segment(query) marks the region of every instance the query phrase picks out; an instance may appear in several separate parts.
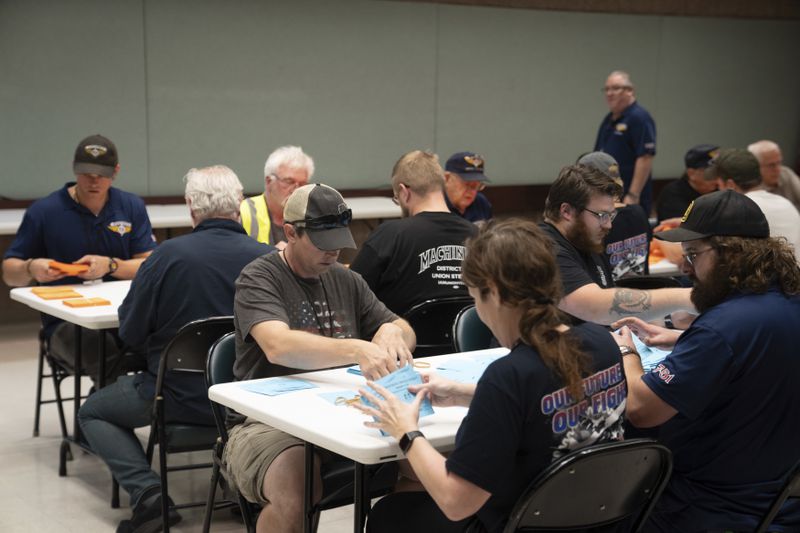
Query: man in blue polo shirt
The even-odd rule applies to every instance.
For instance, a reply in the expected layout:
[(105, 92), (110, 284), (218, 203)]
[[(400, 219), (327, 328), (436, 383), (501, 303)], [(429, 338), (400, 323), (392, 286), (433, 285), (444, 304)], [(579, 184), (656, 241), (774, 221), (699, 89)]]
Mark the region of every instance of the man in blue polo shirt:
[[(626, 416), (636, 427), (660, 426), (659, 439), (673, 451), (673, 473), (644, 531), (753, 531), (781, 487), (784, 476), (800, 457), (800, 360), (797, 356), (797, 333), (800, 329), (800, 273), (791, 247), (783, 240), (769, 237), (769, 223), (756, 203), (747, 196), (728, 189), (703, 195), (688, 207), (678, 228), (656, 234), (656, 238), (682, 243), (685, 273), (693, 280), (692, 300), (700, 314), (682, 335), (632, 318), (619, 321), (614, 326), (624, 326), (615, 337), (620, 345), (628, 389)], [(645, 373), (633, 345), (629, 328), (647, 343), (673, 348), (671, 354), (651, 372)], [(800, 532), (800, 501), (785, 505), (769, 531)]]
[(489, 180), (484, 173), (484, 161), (483, 157), (473, 152), (458, 152), (448, 159), (445, 166), (445, 200), (450, 211), (462, 217), (471, 222), (481, 222), (492, 218), (492, 205), (482, 192)]
[[(13, 243), (5, 254), (2, 266), (4, 282), (11, 286), (73, 284), (88, 280), (132, 279), (140, 265), (156, 245), (144, 203), (139, 197), (112, 187), (112, 183), (119, 171), (118, 152), (113, 142), (99, 134), (82, 139), (75, 152), (73, 168), (77, 181), (67, 183), (63, 188), (33, 203), (26, 211)], [(74, 367), (74, 327), (47, 314), (42, 319), (51, 354), (70, 369)], [(93, 378), (97, 377), (98, 357), (96, 350), (99, 336), (105, 333), (87, 330), (83, 336), (83, 370)], [(118, 349), (112, 337), (106, 334), (106, 378), (111, 380), (124, 371)], [(50, 266), (52, 260), (67, 263), (79, 263), (87, 266), (87, 270), (73, 277)]]
[(624, 190), (623, 204), (640, 204), (649, 216), (652, 202), (652, 190), (651, 177), (652, 161), (656, 151), (656, 130), (654, 121), (648, 112), (636, 102), (634, 87), (627, 72), (615, 71), (608, 76), (603, 91), (610, 111), (603, 120), (598, 132), (594, 150), (608, 153), (618, 162), (620, 174), (623, 181)]
[[(194, 227), (192, 233), (168, 240), (158, 247), (142, 266), (120, 308), (120, 337), (130, 345), (147, 345), (147, 369), (139, 374), (120, 377), (113, 385), (101, 389), (89, 397), (78, 413), (81, 427), (90, 445), (108, 465), (117, 481), (131, 496), (132, 518), (120, 523), (117, 533), (154, 531), (161, 519), (161, 491), (159, 475), (152, 470), (134, 430), (150, 424), (161, 351), (183, 325), (196, 319), (233, 314), (234, 283), (245, 264), (275, 249), (248, 237), (239, 220), (239, 208), (242, 197), (242, 186), (236, 174), (225, 165), (189, 170), (186, 176), (185, 198), (191, 214)], [(163, 389), (167, 419), (174, 422), (214, 425), (203, 375), (180, 376), (167, 373)], [(171, 522), (176, 523), (181, 517), (173, 511)]]

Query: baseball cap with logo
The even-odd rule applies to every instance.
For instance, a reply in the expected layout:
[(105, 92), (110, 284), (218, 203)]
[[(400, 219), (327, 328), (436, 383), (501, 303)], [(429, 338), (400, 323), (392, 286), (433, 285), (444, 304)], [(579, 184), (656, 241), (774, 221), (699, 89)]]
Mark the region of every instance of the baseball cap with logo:
[(654, 237), (671, 242), (679, 242), (690, 241), (715, 236), (733, 236), (753, 238), (764, 238), (769, 237), (769, 226), (765, 215), (754, 201), (745, 195), (729, 189), (702, 195), (691, 203), (682, 217), (680, 226), (674, 229), (656, 233)]
[(685, 167), (695, 169), (704, 168), (708, 167), (711, 162), (718, 154), (719, 150), (719, 146), (708, 144), (700, 144), (694, 146), (687, 151), (684, 157)]
[(601, 172), (614, 179), (620, 179), (619, 166), (616, 160), (610, 155), (604, 152), (597, 151), (585, 154), (578, 159), (577, 164), (590, 167)]
[(473, 152), (458, 152), (450, 157), (447, 161), (445, 167), (445, 171), (456, 173), (465, 181), (472, 181), (489, 182), (489, 178), (483, 174), (485, 161), (483, 157)]
[(347, 206), (339, 192), (329, 186), (319, 183), (315, 183), (299, 187), (289, 196), (284, 207), (284, 221), (306, 231), (311, 241), (319, 250), (330, 251), (346, 248), (356, 248), (352, 235), (348, 227), (352, 219), (352, 211)]
[(85, 138), (81, 141), (76, 149), (73, 164), (73, 172), (76, 174), (95, 174), (113, 178), (118, 162), (118, 156), (117, 149), (113, 142), (101, 135), (97, 134)]

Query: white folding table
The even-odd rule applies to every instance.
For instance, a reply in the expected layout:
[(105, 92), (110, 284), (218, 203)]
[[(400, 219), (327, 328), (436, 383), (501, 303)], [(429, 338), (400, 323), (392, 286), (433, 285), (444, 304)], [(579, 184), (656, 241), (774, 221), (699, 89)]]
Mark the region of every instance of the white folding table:
[[(349, 373), (345, 368), (334, 369), (297, 374), (289, 376), (310, 382), (317, 387), (273, 396), (268, 396), (244, 390), (243, 384), (262, 380), (214, 385), (209, 390), (210, 399), (233, 409), (242, 414), (274, 427), (306, 441), (306, 496), (311, 497), (311, 468), (314, 446), (320, 446), (356, 462), (354, 528), (357, 533), (363, 531), (367, 500), (363, 466), (402, 459), (403, 455), (396, 441), (388, 436), (381, 436), (379, 430), (365, 427), (362, 423), (368, 419), (356, 409), (331, 403), (319, 395), (326, 393), (348, 391), (355, 392), (366, 383), (363, 377)], [(429, 442), (440, 451), (448, 451), (453, 447), (457, 430), (467, 410), (462, 407), (435, 407), (435, 414), (420, 419), (420, 427)], [(491, 349), (429, 357), (419, 360), (430, 364), (433, 371), (443, 362), (456, 358), (468, 359), (485, 355), (501, 356), (509, 352), (504, 348)], [(306, 501), (307, 519), (310, 502)], [(308, 532), (310, 523), (306, 519)]]

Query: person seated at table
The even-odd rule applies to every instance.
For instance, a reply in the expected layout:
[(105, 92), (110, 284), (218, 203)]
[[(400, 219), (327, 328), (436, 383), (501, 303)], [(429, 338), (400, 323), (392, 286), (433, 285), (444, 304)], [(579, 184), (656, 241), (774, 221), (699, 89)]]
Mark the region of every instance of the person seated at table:
[[(288, 242), (284, 250), (257, 259), (246, 267), (237, 281), (234, 311), (236, 330), (236, 359), (233, 372), (238, 380), (260, 378), (358, 363), (364, 376), (377, 378), (411, 362), (415, 341), (414, 331), (377, 299), (361, 276), (336, 263), (340, 249), (356, 247), (349, 229), (352, 214), (339, 193), (327, 185), (311, 184), (299, 188), (288, 198), (284, 211), (284, 229)], [(302, 529), (304, 493), (304, 454), (303, 441), (253, 419), (233, 415), (228, 422), (233, 424), (223, 456), (233, 483), (247, 500), (263, 505), (257, 523), (258, 532), (296, 532)], [(315, 472), (315, 501), (320, 498), (321, 484), (318, 467)]]
[[(626, 277), (647, 275), (649, 271), (648, 264), (652, 232), (647, 215), (639, 203), (625, 204), (617, 200), (614, 204), (616, 214), (610, 230), (604, 238), (605, 253), (608, 258), (614, 280), (618, 280)], [(622, 182), (619, 172), (619, 165), (612, 156), (604, 152), (591, 152), (581, 156), (575, 163), (593, 168), (602, 172), (613, 179), (622, 187)]]
[[(491, 363), (476, 384), (455, 383), (433, 373), (425, 376), (423, 385), (409, 387), (417, 395), (413, 403), (405, 404), (375, 382), (366, 383), (386, 399), (382, 400), (364, 390), (359, 391), (377, 406), (354, 405), (376, 421), (365, 422), (365, 426), (382, 429), (399, 441), (407, 459), (426, 492), (398, 492), (379, 501), (370, 513), (367, 531), (381, 533), (417, 531), (460, 532), (478, 525), (480, 531), (501, 532), (514, 504), (531, 481), (556, 458), (589, 445), (622, 438), (625, 403), (625, 383), (619, 350), (607, 330), (590, 322), (570, 327), (568, 319), (556, 306), (562, 289), (549, 238), (532, 222), (516, 218), (487, 224), (474, 239), (468, 240), (462, 273), (481, 319), (510, 354)], [(469, 406), (469, 410), (457, 433), (454, 450), (446, 458), (424, 439), (418, 420), (420, 403), (427, 395), (435, 406)]]
[[(32, 284), (50, 285), (73, 284), (89, 280), (132, 279), (143, 261), (157, 245), (142, 198), (111, 186), (120, 170), (117, 148), (114, 143), (102, 135), (92, 135), (82, 140), (76, 148), (73, 162), (74, 182), (68, 182), (59, 190), (35, 202), (26, 210), (14, 241), (5, 254), (2, 266), (4, 283), (16, 287)], [(95, 379), (98, 375), (99, 361), (98, 346), (101, 336), (106, 340), (106, 382), (110, 382), (125, 371), (115, 333), (89, 329), (82, 331), (82, 371)], [(45, 336), (49, 343), (50, 354), (70, 370), (74, 370), (75, 326), (43, 313), (42, 319)], [(72, 276), (49, 266), (52, 260), (67, 263), (79, 263), (89, 268)]]
[(625, 316), (634, 315), (647, 320), (662, 319), (666, 314), (679, 310), (694, 311), (687, 288), (669, 288), (646, 290), (616, 287), (604, 247), (604, 241), (616, 216), (615, 205), (623, 189), (613, 178), (594, 168), (581, 165), (571, 165), (563, 168), (550, 188), (545, 204), (544, 221), (540, 226), (553, 242), (563, 288), (559, 308), (576, 319), (607, 325)]
[[(242, 197), (242, 185), (234, 172), (224, 165), (188, 170), (185, 179), (185, 199), (190, 211), (194, 228), (192, 232), (166, 241), (144, 262), (119, 310), (121, 339), (130, 345), (147, 345), (146, 370), (138, 374), (119, 377), (115, 383), (96, 392), (85, 401), (78, 414), (82, 431), (94, 451), (107, 463), (114, 477), (129, 494), (133, 515), (119, 524), (117, 533), (150, 531), (161, 522), (161, 491), (159, 475), (152, 469), (133, 429), (151, 424), (156, 379), (162, 351), (183, 325), (196, 319), (233, 314), (234, 283), (243, 268), (254, 259), (275, 249), (248, 237), (239, 222), (238, 208)], [(178, 376), (167, 373), (163, 389), (167, 419), (171, 422), (214, 425), (203, 376)], [(169, 522), (176, 523), (181, 517), (174, 511)]]
[(452, 155), (445, 163), (445, 201), (451, 212), (462, 217), (468, 221), (480, 224), (492, 218), (492, 205), (482, 192), (490, 180), (484, 173), (484, 158), (473, 152), (459, 152)]
[[(643, 531), (652, 532), (693, 531), (753, 531), (782, 486), (784, 476), (797, 461), (800, 448), (800, 386), (800, 359), (797, 352), (797, 333), (800, 329), (800, 272), (792, 250), (782, 239), (771, 238), (767, 218), (752, 199), (730, 189), (701, 196), (690, 205), (679, 228), (655, 234), (656, 238), (682, 243), (685, 260), (684, 271), (693, 280), (692, 299), (700, 314), (685, 332), (664, 329), (634, 318), (623, 319), (613, 326), (623, 328), (615, 338), (628, 355), (622, 357), (628, 387), (627, 416), (634, 427), (659, 427), (659, 440), (672, 450), (673, 466), (671, 477)], [(647, 344), (673, 349), (663, 362), (646, 374), (631, 339), (630, 329)], [(800, 532), (800, 502), (787, 503), (769, 531)]]
[(282, 249), (286, 244), (286, 238), (283, 229), (283, 207), (290, 194), (299, 187), (307, 184), (313, 175), (315, 168), (313, 159), (297, 146), (283, 146), (273, 151), (267, 158), (264, 168), (264, 180), (265, 186), (263, 194), (244, 199), (240, 206), (241, 222), (247, 234), (260, 242), (270, 244)]
[(395, 200), (401, 207), (403, 218), (384, 222), (368, 237), (350, 268), (362, 276), (379, 299), (395, 313), (402, 315), (415, 305), (429, 299), (451, 296), (466, 296), (467, 292), (460, 278), (461, 261), (464, 251), (464, 241), (478, 231), (476, 225), (449, 211), (445, 201), (444, 186), (444, 174), (436, 154), (416, 150), (404, 154), (396, 163), (392, 171), (391, 182)]

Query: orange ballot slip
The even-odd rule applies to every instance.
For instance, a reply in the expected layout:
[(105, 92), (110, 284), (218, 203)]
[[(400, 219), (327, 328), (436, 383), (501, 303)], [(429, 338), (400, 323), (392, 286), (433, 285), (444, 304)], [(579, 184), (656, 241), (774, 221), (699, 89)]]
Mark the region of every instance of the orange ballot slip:
[(63, 304), (72, 307), (87, 307), (96, 306), (111, 305), (111, 302), (105, 299), (97, 297), (92, 298), (85, 298), (67, 299), (63, 301)]
[(85, 264), (64, 263), (57, 261), (49, 261), (49, 267), (59, 271), (66, 274), (72, 275), (76, 275), (80, 273), (85, 272), (89, 270), (89, 266)]
[(81, 298), (82, 295), (69, 287), (61, 286), (52, 286), (48, 287), (35, 287), (31, 289), (31, 292), (41, 298), (47, 300), (52, 300), (72, 298)]

